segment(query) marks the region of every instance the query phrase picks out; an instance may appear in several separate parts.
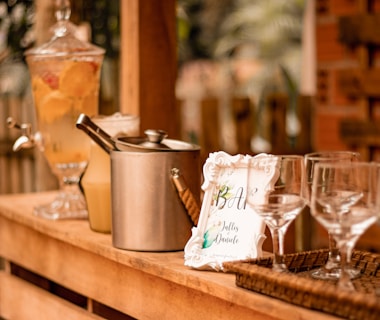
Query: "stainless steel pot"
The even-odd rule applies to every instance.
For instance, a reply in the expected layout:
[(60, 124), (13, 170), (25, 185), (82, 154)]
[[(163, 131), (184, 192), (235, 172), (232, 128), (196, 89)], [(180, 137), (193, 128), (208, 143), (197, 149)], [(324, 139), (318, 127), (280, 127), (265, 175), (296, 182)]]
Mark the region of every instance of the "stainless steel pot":
[(172, 168), (179, 168), (186, 181), (196, 200), (200, 200), (200, 182), (201, 174), (199, 146), (177, 140), (167, 139), (164, 132), (157, 130), (147, 130), (147, 137), (124, 137), (112, 138), (102, 131), (86, 115), (81, 115), (77, 122), (77, 127), (83, 130), (97, 143), (110, 153), (111, 169), (112, 236), (113, 245), (117, 248), (140, 251), (174, 251), (183, 249), (191, 234), (192, 222), (179, 196), (171, 177)]

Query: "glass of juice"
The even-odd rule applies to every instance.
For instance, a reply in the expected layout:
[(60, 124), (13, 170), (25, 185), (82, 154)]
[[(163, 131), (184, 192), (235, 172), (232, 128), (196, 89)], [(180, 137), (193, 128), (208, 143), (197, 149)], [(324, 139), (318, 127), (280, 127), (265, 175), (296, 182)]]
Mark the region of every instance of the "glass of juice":
[[(88, 218), (90, 227), (93, 231), (105, 233), (110, 233), (112, 224), (111, 205), (111, 164), (110, 155), (98, 145), (91, 140), (91, 153), (90, 160), (85, 173), (81, 179), (81, 183), (86, 200), (88, 212)], [(100, 115), (92, 118), (95, 123), (99, 127), (113, 138), (120, 137), (135, 137), (139, 135), (139, 129), (140, 121), (139, 116), (127, 114), (116, 113), (109, 116)]]

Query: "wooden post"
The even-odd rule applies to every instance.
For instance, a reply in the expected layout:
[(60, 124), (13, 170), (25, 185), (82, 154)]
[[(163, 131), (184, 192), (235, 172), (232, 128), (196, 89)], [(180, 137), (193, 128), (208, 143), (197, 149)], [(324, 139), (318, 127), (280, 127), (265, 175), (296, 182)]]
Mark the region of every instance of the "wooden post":
[(201, 102), (201, 134), (200, 138), (201, 154), (201, 163), (205, 162), (209, 155), (209, 153), (218, 151), (221, 149), (220, 138), (221, 134), (219, 122), (219, 100), (215, 98), (211, 97), (209, 98), (204, 98)]
[(129, 0), (120, 2), (121, 6), (121, 39), (120, 102), (120, 108), (121, 112), (139, 115), (141, 119), (141, 131), (150, 128), (166, 130), (170, 137), (177, 136), (178, 128), (176, 113), (175, 84), (177, 73), (176, 42), (176, 27), (175, 0), (156, 1), (146, 0)]
[(248, 154), (252, 153), (251, 146), (251, 139), (253, 132), (253, 114), (251, 110), (250, 101), (248, 97), (242, 98), (238, 97), (234, 97), (231, 102), (232, 112), (236, 127), (236, 138), (237, 148), (238, 152), (244, 154)]

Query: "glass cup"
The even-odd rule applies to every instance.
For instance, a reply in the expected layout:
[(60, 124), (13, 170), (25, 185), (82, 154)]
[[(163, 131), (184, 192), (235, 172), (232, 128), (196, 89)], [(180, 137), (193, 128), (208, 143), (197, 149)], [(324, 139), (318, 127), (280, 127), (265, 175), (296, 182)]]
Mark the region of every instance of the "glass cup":
[[(111, 207), (111, 179), (110, 158), (109, 154), (93, 141), (91, 139), (91, 154), (88, 166), (81, 180), (81, 184), (83, 188), (88, 210), (88, 215), (90, 227), (93, 231), (105, 233), (110, 233), (112, 224)], [(112, 137), (121, 136), (139, 136), (139, 126), (140, 122), (138, 116), (130, 115), (123, 115), (118, 112), (111, 116), (97, 116), (92, 118), (93, 122)]]
[[(309, 195), (311, 195), (311, 190), (314, 174), (314, 168), (317, 163), (336, 163), (355, 162), (360, 160), (360, 153), (349, 151), (321, 151), (319, 152), (309, 153), (305, 155), (305, 163), (307, 183), (309, 190)], [(330, 279), (331, 280), (338, 279), (341, 271), (341, 261), (340, 254), (333, 236), (328, 232), (329, 240), (329, 253), (327, 262), (324, 266), (311, 272), (313, 278), (326, 280)], [(357, 276), (358, 272), (355, 268), (351, 272), (351, 277), (353, 278)]]
[(249, 160), (247, 192), (247, 203), (257, 214), (263, 218), (271, 233), (273, 244), (273, 260), (272, 269), (277, 272), (286, 272), (288, 271), (284, 258), (284, 250), (283, 246), (285, 233), (290, 225), (305, 206), (307, 202), (307, 190), (305, 177), (304, 158), (298, 155), (258, 155)]
[(332, 162), (328, 163), (317, 163), (313, 171), (314, 175), (312, 186), (312, 192), (310, 205), (312, 215), (334, 238), (340, 251), (341, 257), (340, 261), (341, 265), (338, 281), (338, 288), (345, 290), (354, 291), (354, 285), (351, 280), (352, 276), (348, 267), (350, 264), (352, 251), (359, 237), (378, 219), (379, 201), (379, 176), (380, 168), (379, 164), (364, 162)]

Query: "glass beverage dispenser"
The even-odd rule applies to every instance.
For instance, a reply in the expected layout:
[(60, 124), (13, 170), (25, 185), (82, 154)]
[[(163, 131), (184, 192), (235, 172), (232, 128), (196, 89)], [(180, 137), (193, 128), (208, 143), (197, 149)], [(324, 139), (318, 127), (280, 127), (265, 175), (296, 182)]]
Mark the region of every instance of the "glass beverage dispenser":
[(104, 50), (87, 42), (80, 41), (74, 34), (75, 26), (69, 22), (71, 11), (69, 0), (56, 0), (56, 14), (57, 22), (54, 26), (54, 35), (50, 41), (36, 48), (31, 49), (26, 52), (26, 59), (30, 72), (33, 97), (36, 111), (38, 131), (41, 138), (39, 145), (54, 173), (59, 179), (61, 192), (53, 202), (43, 206), (35, 208), (34, 214), (50, 219), (77, 218), (87, 218), (86, 202), (78, 187), (79, 179), (86, 167), (90, 156), (90, 141), (83, 133), (76, 129), (76, 121), (81, 112), (93, 117), (98, 114), (99, 82), (104, 54)]

